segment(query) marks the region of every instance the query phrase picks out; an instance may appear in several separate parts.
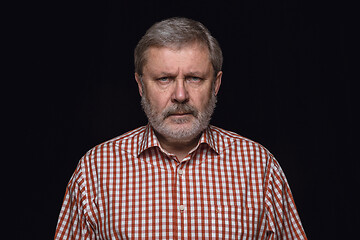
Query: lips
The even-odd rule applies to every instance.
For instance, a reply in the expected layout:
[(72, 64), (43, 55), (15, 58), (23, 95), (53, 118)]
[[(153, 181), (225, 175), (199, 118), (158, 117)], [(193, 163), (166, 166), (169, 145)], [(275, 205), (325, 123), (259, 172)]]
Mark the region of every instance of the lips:
[(179, 117), (188, 115), (192, 115), (196, 117), (197, 117), (197, 109), (194, 107), (188, 104), (176, 104), (169, 107), (165, 110), (163, 112), (164, 119), (170, 116), (174, 116), (174, 117), (178, 116)]
[(186, 118), (194, 114), (190, 113), (173, 113), (169, 115), (168, 116), (168, 117), (179, 118)]
[(169, 115), (181, 115), (179, 116), (184, 115), (193, 114), (190, 112), (180, 112), (178, 113), (172, 113)]

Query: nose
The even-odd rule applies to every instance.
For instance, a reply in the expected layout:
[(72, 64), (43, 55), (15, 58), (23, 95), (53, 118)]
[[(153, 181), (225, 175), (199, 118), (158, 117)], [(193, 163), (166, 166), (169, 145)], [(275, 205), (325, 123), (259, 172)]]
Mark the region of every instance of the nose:
[(172, 95), (172, 101), (178, 103), (184, 103), (188, 101), (189, 99), (189, 95), (185, 85), (185, 81), (182, 79), (178, 79), (175, 84), (175, 88)]

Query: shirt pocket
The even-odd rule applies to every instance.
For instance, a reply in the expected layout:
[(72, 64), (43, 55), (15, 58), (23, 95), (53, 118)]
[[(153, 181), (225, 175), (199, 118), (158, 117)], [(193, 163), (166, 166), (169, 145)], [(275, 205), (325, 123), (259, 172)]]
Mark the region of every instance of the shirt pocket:
[(255, 208), (239, 206), (227, 205), (223, 205), (219, 206), (210, 206), (211, 216), (211, 227), (210, 225), (211, 233), (211, 238), (222, 239), (258, 239), (259, 235), (259, 231), (261, 211)]

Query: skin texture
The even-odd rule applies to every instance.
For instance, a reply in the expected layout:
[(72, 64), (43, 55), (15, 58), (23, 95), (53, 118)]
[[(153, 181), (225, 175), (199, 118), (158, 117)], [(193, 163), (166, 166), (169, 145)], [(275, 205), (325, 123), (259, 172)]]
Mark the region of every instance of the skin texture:
[(186, 45), (179, 49), (175, 49), (166, 47), (152, 47), (147, 50), (146, 55), (147, 62), (144, 66), (142, 77), (135, 73), (135, 78), (139, 88), (139, 92), (142, 97), (142, 103), (145, 111), (161, 145), (167, 151), (173, 154), (180, 160), (184, 158), (191, 149), (195, 147), (204, 128), (208, 125), (216, 100), (216, 96), (220, 88), (222, 73), (220, 70), (215, 77), (213, 68), (210, 61), (208, 49), (196, 43)]

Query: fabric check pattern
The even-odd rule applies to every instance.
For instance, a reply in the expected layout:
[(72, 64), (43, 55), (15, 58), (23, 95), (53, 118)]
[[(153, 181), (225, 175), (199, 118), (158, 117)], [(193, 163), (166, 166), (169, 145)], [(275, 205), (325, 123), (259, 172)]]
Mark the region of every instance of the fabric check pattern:
[(299, 218), (292, 195), (283, 171), (273, 156), (261, 145), (232, 132), (210, 125), (203, 133), (197, 146), (181, 161), (161, 148), (151, 126), (146, 125), (97, 146), (90, 150), (80, 161), (68, 185), (56, 230), (55, 239), (262, 239), (307, 239)]

